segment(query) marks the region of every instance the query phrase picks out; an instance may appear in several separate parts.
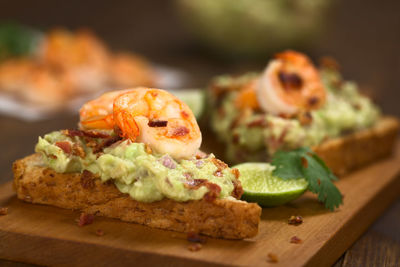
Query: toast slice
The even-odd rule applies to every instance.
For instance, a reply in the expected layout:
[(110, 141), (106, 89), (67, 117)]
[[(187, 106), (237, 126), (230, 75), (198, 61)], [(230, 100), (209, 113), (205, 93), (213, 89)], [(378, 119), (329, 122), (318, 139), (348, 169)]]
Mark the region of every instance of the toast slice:
[(13, 165), (14, 179), (14, 185), (18, 198), (27, 202), (51, 205), (63, 208), (77, 210), (88, 213), (146, 225), (151, 227), (182, 232), (195, 232), (213, 237), (231, 239), (243, 239), (257, 235), (261, 212), (261, 208), (256, 204), (233, 199), (217, 199), (211, 203), (203, 199), (195, 201), (179, 202), (167, 199), (151, 203), (144, 203), (133, 200), (129, 195), (121, 193), (112, 182), (103, 183), (97, 178), (88, 178), (78, 173), (70, 173), (60, 174), (51, 169), (44, 166), (40, 154), (34, 154), (16, 161)]
[(382, 117), (373, 127), (355, 132), (341, 137), (328, 140), (312, 149), (321, 157), (335, 174), (342, 175), (390, 155), (392, 153), (394, 145), (398, 137), (399, 127), (399, 121), (393, 117)]

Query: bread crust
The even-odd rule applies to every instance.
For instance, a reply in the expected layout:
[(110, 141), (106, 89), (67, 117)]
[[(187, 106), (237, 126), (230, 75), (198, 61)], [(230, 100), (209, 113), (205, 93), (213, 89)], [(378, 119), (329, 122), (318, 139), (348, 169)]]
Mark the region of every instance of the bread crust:
[(213, 203), (202, 200), (183, 202), (178, 202), (168, 199), (150, 203), (139, 202), (132, 199), (129, 195), (121, 193), (112, 182), (102, 183), (100, 179), (94, 177), (89, 180), (79, 173), (71, 173), (61, 174), (43, 165), (39, 154), (34, 154), (16, 161), (13, 165), (14, 179), (14, 185), (18, 198), (27, 202), (52, 205), (58, 207), (82, 211), (86, 213), (119, 219), (123, 221), (139, 223), (152, 227), (181, 232), (195, 232), (213, 237), (231, 239), (241, 239), (253, 237), (257, 234), (262, 209), (256, 204), (238, 200), (216, 199)]
[(330, 139), (315, 147), (313, 149), (325, 162), (332, 170), (335, 173), (339, 175), (343, 175), (351, 171), (364, 166), (385, 157), (389, 156), (393, 151), (394, 145), (398, 137), (399, 127), (399, 122), (397, 118), (391, 117), (382, 117), (373, 127), (355, 132), (339, 138)]

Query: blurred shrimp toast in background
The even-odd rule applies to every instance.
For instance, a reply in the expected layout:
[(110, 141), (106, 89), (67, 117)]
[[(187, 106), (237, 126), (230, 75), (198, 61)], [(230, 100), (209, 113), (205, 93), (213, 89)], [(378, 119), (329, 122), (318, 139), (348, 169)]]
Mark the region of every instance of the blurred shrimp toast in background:
[[(140, 56), (129, 52), (112, 52), (94, 33), (87, 29), (80, 29), (73, 31), (61, 28), (53, 29), (43, 34), (15, 25), (6, 25), (0, 26), (0, 93), (12, 98), (27, 106), (31, 106), (50, 111), (63, 109), (71, 100), (101, 91), (137, 86), (155, 86), (157, 82), (157, 75), (155, 70), (147, 60)], [(15, 50), (16, 44), (26, 45), (19, 50)]]

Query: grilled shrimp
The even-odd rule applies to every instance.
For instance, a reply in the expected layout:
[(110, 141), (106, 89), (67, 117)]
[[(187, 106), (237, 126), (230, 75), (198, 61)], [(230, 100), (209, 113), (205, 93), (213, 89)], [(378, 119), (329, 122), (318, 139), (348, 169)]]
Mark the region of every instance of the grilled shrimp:
[(194, 155), (200, 147), (202, 139), (200, 130), (196, 120), (192, 112), (187, 105), (171, 94), (163, 90), (142, 88), (138, 88), (119, 96), (115, 99), (113, 108), (114, 120), (121, 130), (124, 136), (132, 140), (148, 144), (156, 153), (167, 154), (175, 158), (188, 158)]
[(114, 128), (113, 111), (113, 103), (115, 98), (120, 95), (129, 91), (129, 89), (125, 90), (121, 90), (108, 92), (104, 94), (98, 98), (90, 101), (86, 103), (81, 107), (80, 112), (80, 124), (81, 128), (86, 129), (96, 129), (109, 130)]
[(256, 90), (259, 103), (262, 109), (276, 115), (282, 114), (289, 115), (293, 115), (301, 111), (307, 111), (317, 109), (322, 106), (325, 101), (326, 93), (317, 70), (305, 55), (294, 51), (286, 51), (276, 55), (276, 59), (271, 61), (259, 79)]
[(148, 145), (156, 152), (162, 154), (168, 154), (175, 158), (188, 158), (194, 155), (200, 147), (202, 139), (200, 129), (192, 112), (187, 105), (166, 91), (158, 89), (137, 88), (110, 92), (105, 94), (100, 97), (85, 104), (80, 111), (80, 123), (82, 128), (91, 129), (112, 129), (117, 125), (120, 129), (123, 137), (128, 138), (133, 141), (141, 142)]

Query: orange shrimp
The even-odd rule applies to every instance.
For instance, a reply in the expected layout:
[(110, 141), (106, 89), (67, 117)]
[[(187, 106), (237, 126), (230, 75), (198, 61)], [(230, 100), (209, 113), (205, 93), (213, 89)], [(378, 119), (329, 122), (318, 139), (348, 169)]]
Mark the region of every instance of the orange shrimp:
[(80, 124), (81, 128), (86, 129), (98, 129), (109, 130), (114, 128), (113, 111), (113, 103), (115, 98), (120, 95), (129, 91), (129, 89), (125, 90), (121, 90), (108, 92), (104, 94), (98, 98), (88, 102), (83, 105), (80, 110)]
[(200, 147), (202, 139), (200, 130), (196, 120), (192, 112), (186, 104), (171, 94), (163, 90), (158, 89), (138, 88), (118, 96), (114, 101), (113, 111), (115, 124), (120, 128), (124, 136), (131, 140), (148, 144), (155, 152), (162, 154), (168, 154), (175, 158), (187, 158), (193, 156)]
[(239, 92), (235, 100), (235, 106), (241, 110), (246, 109), (250, 109), (255, 110), (260, 108), (258, 107), (260, 107), (258, 102), (256, 90), (257, 80), (252, 80), (252, 81), (245, 85)]
[(307, 57), (303, 54), (293, 51), (286, 51), (276, 55), (276, 59), (270, 62), (259, 80), (257, 88), (257, 93), (259, 104), (264, 110), (273, 114), (281, 114), (292, 115), (302, 111), (306, 111), (320, 108), (324, 104), (326, 96), (326, 92), (319, 75), (318, 71)]

